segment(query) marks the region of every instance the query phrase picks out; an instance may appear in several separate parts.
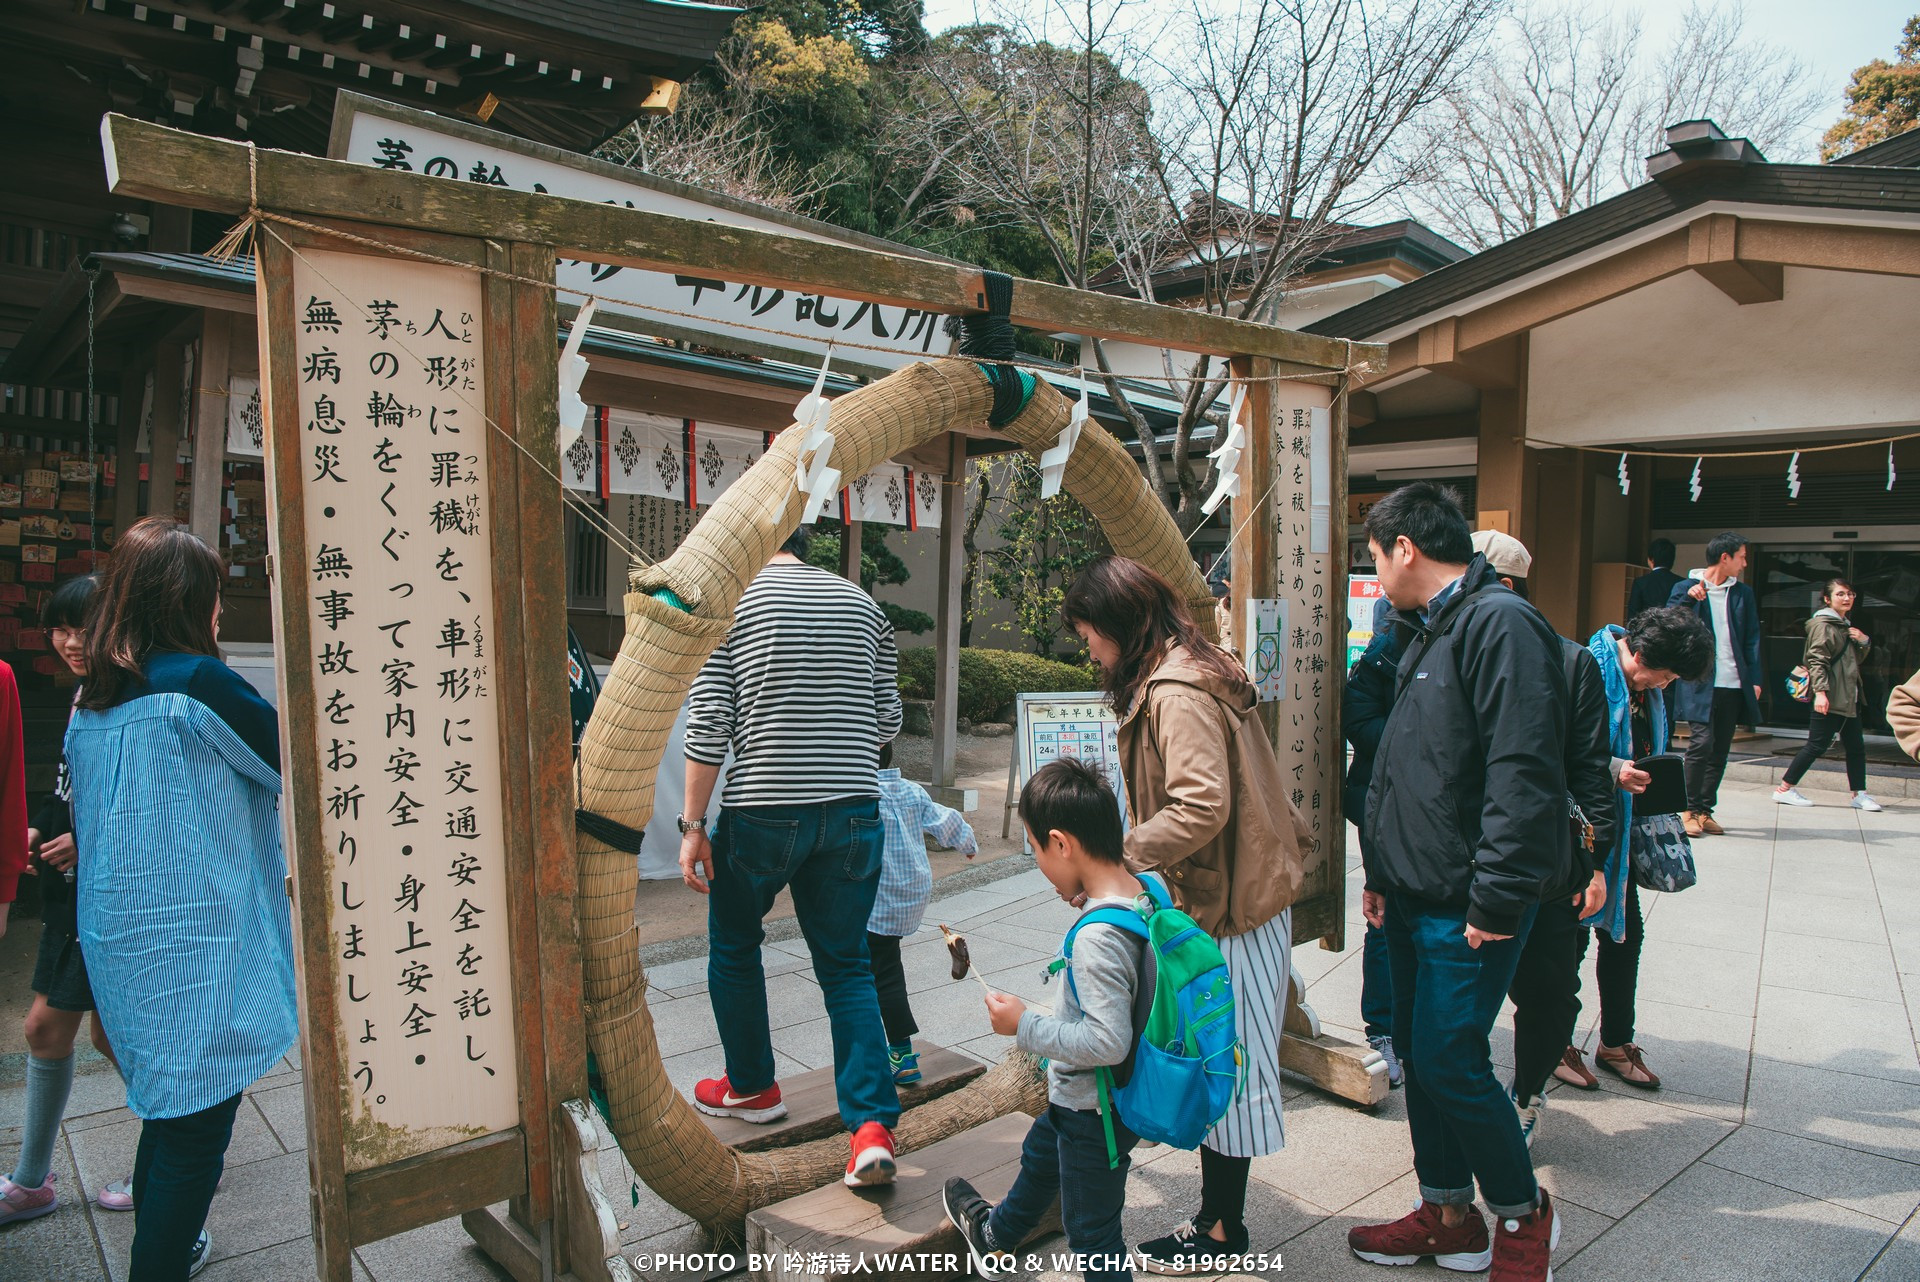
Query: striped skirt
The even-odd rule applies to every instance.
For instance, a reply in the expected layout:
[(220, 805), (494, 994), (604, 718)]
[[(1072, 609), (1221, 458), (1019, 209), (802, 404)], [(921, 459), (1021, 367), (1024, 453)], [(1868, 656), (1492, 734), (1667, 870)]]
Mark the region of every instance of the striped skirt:
[(1246, 1063), (1245, 1089), (1205, 1140), (1206, 1146), (1223, 1155), (1252, 1158), (1278, 1152), (1284, 1145), (1281, 1076), (1278, 1057), (1291, 963), (1291, 914), (1289, 909), (1248, 933), (1218, 940), (1235, 991), (1237, 1031), (1243, 1043)]

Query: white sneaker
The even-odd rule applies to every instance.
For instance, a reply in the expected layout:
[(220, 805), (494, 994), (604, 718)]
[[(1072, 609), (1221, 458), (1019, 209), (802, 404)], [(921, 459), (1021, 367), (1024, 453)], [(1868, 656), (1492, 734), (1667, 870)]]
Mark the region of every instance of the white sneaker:
[(1517, 1113), (1525, 1142), (1530, 1149), (1539, 1131), (1543, 1119), (1546, 1101), (1544, 1095), (1536, 1095), (1532, 1104), (1523, 1107), (1516, 1104)]
[(1794, 788), (1789, 787), (1784, 789), (1776, 789), (1772, 795), (1776, 803), (1798, 807), (1811, 807), (1814, 803)]
[(1852, 795), (1851, 806), (1856, 809), (1868, 812), (1880, 812), (1885, 808), (1865, 792), (1857, 792)]

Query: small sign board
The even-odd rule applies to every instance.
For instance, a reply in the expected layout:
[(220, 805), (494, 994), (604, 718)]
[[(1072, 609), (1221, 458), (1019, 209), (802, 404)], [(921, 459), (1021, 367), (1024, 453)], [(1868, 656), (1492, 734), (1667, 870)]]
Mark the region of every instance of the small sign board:
[(1117, 742), (1118, 716), (1099, 693), (1079, 692), (1021, 693), (1016, 698), (1015, 748), (1010, 761), (1002, 836), (1009, 836), (1020, 788), (1033, 772), (1050, 761), (1063, 756), (1076, 757), (1101, 770), (1119, 799), (1123, 824), (1126, 818), (1125, 788)]
[(1346, 667), (1349, 672), (1372, 640), (1374, 611), (1383, 593), (1376, 575), (1355, 574), (1349, 576), (1347, 611), (1348, 622)]
[(1249, 598), (1246, 603), (1245, 647), (1244, 662), (1260, 702), (1274, 702), (1286, 697), (1286, 672), (1288, 601), (1275, 598)]

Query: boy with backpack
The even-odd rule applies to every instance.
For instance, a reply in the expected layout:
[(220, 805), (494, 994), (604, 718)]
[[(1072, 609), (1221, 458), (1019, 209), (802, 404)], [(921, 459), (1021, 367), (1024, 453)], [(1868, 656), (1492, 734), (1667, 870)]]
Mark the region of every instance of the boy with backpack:
[(1053, 1015), (1030, 1011), (1019, 998), (994, 992), (986, 1000), (992, 1029), (1047, 1062), (1049, 1107), (1033, 1124), (1023, 1146), (1020, 1171), (1005, 1200), (990, 1205), (965, 1178), (950, 1178), (943, 1193), (948, 1217), (962, 1235), (977, 1274), (991, 1280), (1016, 1267), (1015, 1253), (1057, 1198), (1068, 1243), (1088, 1279), (1130, 1279), (1122, 1222), (1130, 1152), (1143, 1137), (1193, 1149), (1228, 1106), (1239, 1083), (1241, 1052), (1235, 1039), (1232, 990), (1216, 943), (1175, 908), (1157, 876), (1132, 874), (1123, 861), (1123, 832), (1116, 798), (1102, 775), (1078, 759), (1060, 758), (1037, 770), (1022, 790), (1018, 809), (1037, 863), (1063, 901), (1085, 904), (1048, 975), (1067, 974)]

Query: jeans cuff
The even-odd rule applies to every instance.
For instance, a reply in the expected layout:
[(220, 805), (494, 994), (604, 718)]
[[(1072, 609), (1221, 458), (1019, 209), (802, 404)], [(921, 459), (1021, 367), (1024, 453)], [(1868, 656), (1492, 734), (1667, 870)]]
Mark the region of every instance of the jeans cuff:
[(1449, 1205), (1467, 1206), (1472, 1204), (1474, 1199), (1474, 1190), (1472, 1184), (1456, 1189), (1438, 1189), (1421, 1182), (1418, 1187), (1421, 1199), (1428, 1204), (1444, 1206)]
[(1497, 1219), (1522, 1218), (1533, 1213), (1539, 1206), (1539, 1195), (1537, 1187), (1533, 1198), (1527, 1202), (1513, 1205), (1497, 1204), (1489, 1199), (1486, 1203), (1488, 1212)]

